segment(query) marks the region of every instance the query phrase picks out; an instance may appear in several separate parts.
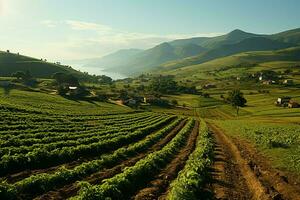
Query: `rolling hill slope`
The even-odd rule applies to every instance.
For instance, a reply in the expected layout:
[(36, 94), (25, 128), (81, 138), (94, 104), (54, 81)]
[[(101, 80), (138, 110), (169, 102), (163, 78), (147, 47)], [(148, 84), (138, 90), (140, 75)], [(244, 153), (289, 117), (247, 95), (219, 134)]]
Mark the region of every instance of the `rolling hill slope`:
[[(267, 66), (271, 68), (275, 66), (283, 69), (287, 63), (288, 66), (296, 65), (300, 64), (300, 47), (293, 47), (289, 48), (271, 51), (253, 51), (245, 52), (225, 57), (212, 60), (201, 64), (193, 65), (171, 70), (164, 69), (163, 73), (175, 75), (181, 78), (185, 78), (189, 79), (192, 75), (196, 77), (207, 76), (207, 72), (214, 72), (219, 70), (228, 68), (228, 70), (236, 69), (240, 68), (242, 71), (249, 70), (256, 67), (261, 68), (262, 65), (264, 68)], [(285, 65), (281, 63), (286, 63)], [(282, 64), (282, 67), (280, 65)]]
[(76, 74), (74, 75), (80, 76), (83, 74), (69, 67), (52, 63), (47, 62), (34, 58), (16, 54), (0, 51), (0, 76), (11, 76), (11, 74), (17, 71), (26, 71), (28, 70), (34, 77), (43, 78), (49, 78), (56, 72), (62, 72)]
[(191, 65), (200, 64), (214, 59), (223, 57), (231, 55), (242, 52), (253, 51), (257, 51), (274, 50), (281, 49), (293, 46), (292, 44), (285, 43), (280, 41), (276, 41), (263, 37), (255, 37), (251, 38), (248, 38), (239, 42), (235, 44), (229, 44), (223, 45), (217, 48), (212, 49), (204, 52), (196, 56), (187, 58), (179, 61), (171, 62), (167, 63), (162, 66), (165, 68), (169, 68), (173, 69), (181, 67), (183, 67)]

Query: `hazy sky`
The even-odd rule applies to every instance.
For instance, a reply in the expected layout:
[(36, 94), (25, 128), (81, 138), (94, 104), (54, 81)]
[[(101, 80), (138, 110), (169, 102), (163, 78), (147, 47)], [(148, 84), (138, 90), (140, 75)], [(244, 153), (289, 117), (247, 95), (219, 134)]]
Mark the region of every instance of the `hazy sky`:
[(99, 57), (122, 48), (148, 48), (161, 42), (179, 38), (198, 36), (213, 36), (225, 33), (237, 28), (250, 32), (261, 33), (273, 33), (300, 27), (300, 0), (295, 0), (191, 0), (0, 0), (0, 50), (9, 50), (40, 58), (46, 58), (53, 61), (58, 61), (66, 59), (77, 59)]

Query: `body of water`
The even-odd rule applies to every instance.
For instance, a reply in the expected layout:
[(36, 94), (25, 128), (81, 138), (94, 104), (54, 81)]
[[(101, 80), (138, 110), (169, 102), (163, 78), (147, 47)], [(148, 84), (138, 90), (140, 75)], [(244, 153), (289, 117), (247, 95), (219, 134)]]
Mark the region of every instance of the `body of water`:
[(105, 71), (104, 69), (96, 67), (90, 67), (75, 65), (73, 63), (72, 67), (77, 70), (80, 70), (82, 72), (87, 72), (92, 75), (94, 74), (97, 75), (105, 75), (110, 77), (115, 80), (119, 79), (123, 79), (129, 77), (125, 75), (120, 73), (115, 72)]

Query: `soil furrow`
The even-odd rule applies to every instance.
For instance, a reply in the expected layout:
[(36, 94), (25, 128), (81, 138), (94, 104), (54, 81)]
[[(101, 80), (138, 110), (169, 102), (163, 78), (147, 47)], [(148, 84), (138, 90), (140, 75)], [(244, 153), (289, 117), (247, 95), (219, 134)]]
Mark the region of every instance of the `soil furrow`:
[(176, 178), (178, 174), (178, 173), (184, 166), (190, 154), (191, 154), (195, 147), (195, 142), (196, 142), (199, 130), (198, 131), (199, 126), (199, 122), (197, 121), (192, 131), (184, 148), (182, 148), (172, 161), (155, 177), (155, 179), (150, 182), (147, 187), (142, 189), (136, 193), (136, 195), (131, 199), (140, 200), (148, 200), (161, 199), (165, 199), (170, 182)]
[[(136, 162), (145, 157), (150, 153), (157, 151), (161, 149), (169, 142), (173, 139), (178, 132), (182, 129), (186, 122), (186, 120), (183, 120), (183, 121), (171, 131), (161, 140), (157, 143), (155, 144), (151, 147), (145, 152), (140, 153), (137, 155), (124, 161), (118, 165), (115, 166), (111, 168), (105, 169), (96, 173), (95, 173), (84, 179), (84, 181), (86, 181), (92, 184), (99, 184), (105, 179), (110, 178), (119, 173), (121, 173), (124, 168), (127, 167), (133, 166)], [(36, 198), (34, 199), (38, 200), (57, 199), (55, 200), (66, 199), (72, 196), (76, 195), (79, 189), (77, 182), (70, 184), (63, 187), (55, 191), (51, 191), (43, 195)]]
[(212, 188), (214, 195), (216, 199), (221, 199), (244, 200), (254, 199), (265, 200), (270, 199), (270, 196), (251, 170), (246, 161), (241, 157), (240, 153), (237, 148), (232, 142), (219, 128), (212, 124), (208, 124), (214, 134), (215, 142), (215, 161), (211, 171), (212, 179)]

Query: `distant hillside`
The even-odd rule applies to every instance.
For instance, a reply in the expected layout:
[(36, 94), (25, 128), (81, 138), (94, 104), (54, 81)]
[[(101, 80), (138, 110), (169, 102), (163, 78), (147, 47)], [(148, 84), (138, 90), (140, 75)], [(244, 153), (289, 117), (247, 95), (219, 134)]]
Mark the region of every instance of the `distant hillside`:
[(284, 42), (289, 43), (300, 45), (300, 28), (296, 29), (292, 29), (294, 30), (285, 31), (277, 34), (270, 35), (269, 38), (280, 41)]
[(245, 39), (247, 39), (253, 37), (262, 37), (266, 35), (261, 35), (250, 33), (248, 33), (238, 29), (235, 30), (225, 35), (214, 37), (202, 37), (187, 39), (175, 40), (171, 42), (170, 43), (170, 44), (175, 46), (179, 46), (191, 43), (192, 44), (196, 44), (208, 49), (213, 49), (221, 46), (227, 44), (232, 44), (237, 43)]
[(221, 58), (200, 64), (183, 67), (178, 69), (170, 70), (165, 69), (163, 73), (176, 75), (180, 77), (190, 78), (192, 76), (197, 76), (201, 77), (204, 73), (206, 77), (208, 71), (214, 72), (219, 70), (223, 68), (227, 68), (231, 69), (234, 68), (236, 69), (241, 68), (244, 73), (246, 68), (247, 69), (255, 67), (268, 66), (268, 64), (264, 63), (273, 63), (269, 65), (276, 65), (279, 68), (284, 66), (280, 66), (280, 63), (300, 63), (300, 47), (294, 47), (290, 48), (271, 51), (253, 51), (241, 53)]
[(81, 73), (69, 67), (61, 65), (51, 63), (43, 61), (39, 59), (34, 58), (16, 54), (0, 51), (0, 77), (3, 76), (11, 76), (11, 74), (17, 71), (30, 71), (30, 72), (34, 77), (43, 78), (50, 78), (54, 72), (59, 72), (72, 73), (76, 75), (81, 76)]
[(155, 71), (158, 69), (167, 67), (172, 69), (203, 63), (214, 59), (249, 51), (259, 51), (283, 49), (289, 47), (298, 46), (300, 42), (300, 29), (291, 30), (271, 35), (255, 34), (236, 29), (236, 30), (224, 35), (215, 37), (201, 37), (176, 40), (160, 44), (152, 48), (142, 51), (138, 51), (122, 50), (90, 63), (89, 66), (99, 67), (104, 69), (129, 75), (137, 74), (147, 72)]
[(274, 50), (281, 49), (289, 47), (294, 46), (294, 45), (286, 43), (280, 41), (276, 41), (263, 37), (251, 37), (253, 38), (248, 38), (239, 42), (235, 44), (231, 44), (221, 45), (220, 47), (209, 50), (202, 53), (196, 56), (187, 58), (182, 60), (168, 63), (162, 66), (173, 69), (177, 68), (191, 65), (200, 64), (214, 59), (223, 57), (231, 55), (242, 52), (253, 51), (257, 51)]
[(130, 61), (130, 59), (132, 59), (139, 53), (143, 51), (144, 50), (138, 49), (123, 49), (108, 55), (101, 58), (97, 58), (89, 60), (86, 61), (83, 65), (83, 66), (92, 67), (98, 67), (108, 69), (118, 67), (124, 63), (126, 63)]

